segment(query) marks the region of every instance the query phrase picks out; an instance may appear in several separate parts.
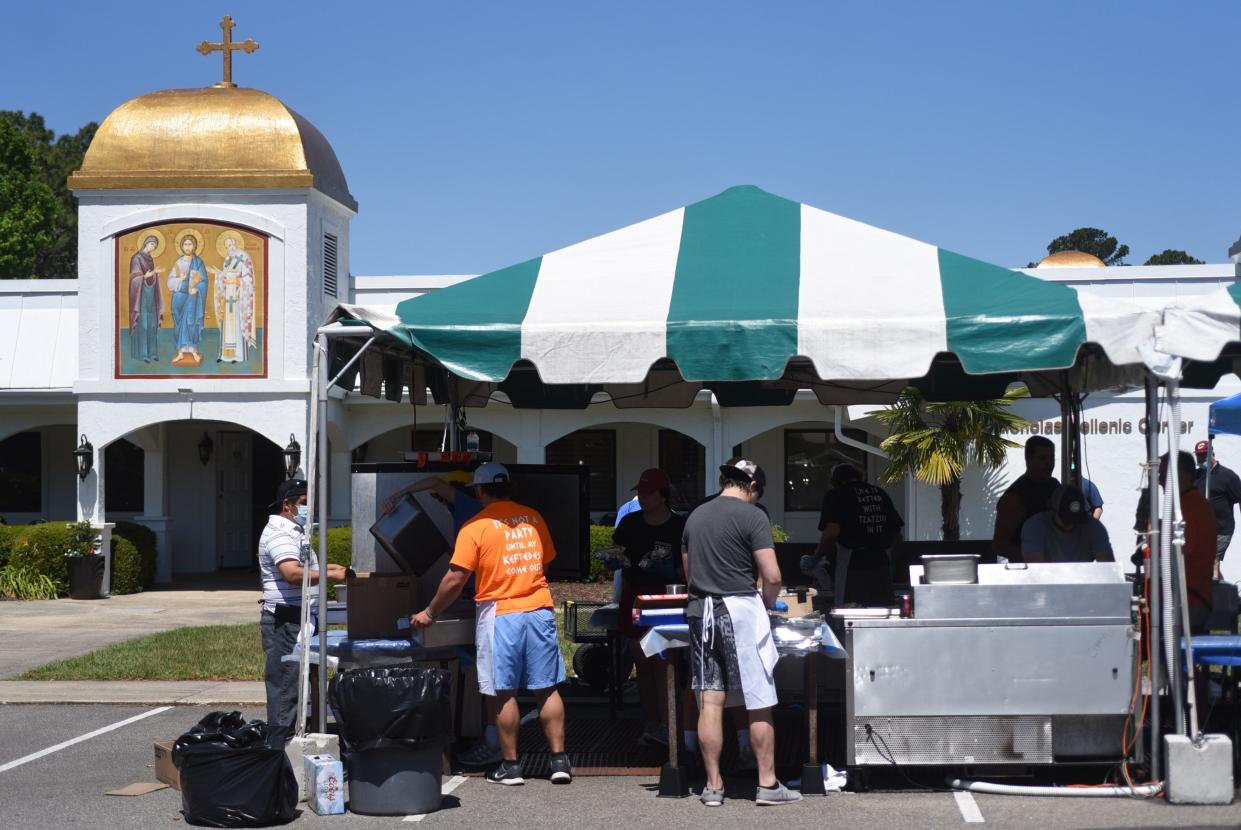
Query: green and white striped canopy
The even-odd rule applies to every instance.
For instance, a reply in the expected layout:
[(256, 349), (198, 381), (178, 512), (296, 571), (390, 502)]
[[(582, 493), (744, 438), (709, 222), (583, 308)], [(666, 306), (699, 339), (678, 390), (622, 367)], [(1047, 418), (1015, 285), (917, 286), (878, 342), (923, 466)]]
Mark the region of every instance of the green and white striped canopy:
[(1234, 353), (1241, 344), (1241, 284), (1235, 283), (1201, 295), (1186, 298), (1176, 305), (1165, 308), (1162, 325), (1158, 330), (1156, 347), (1163, 352), (1202, 362), (1214, 362), (1229, 346)]
[(1092, 299), (1066, 287), (970, 258), (743, 185), (694, 204), (448, 288), (400, 302), (394, 317), (361, 307), (345, 307), (342, 312), (388, 332), (461, 378), (494, 383), (506, 378), (517, 361), (529, 361), (544, 384), (637, 384), (647, 380), (653, 366), (674, 362), (685, 381), (712, 382), (789, 380), (790, 360), (807, 376), (861, 387), (864, 382), (901, 381), (927, 376), (937, 355), (952, 353), (967, 373), (1007, 373), (1072, 367), (1083, 344), (1097, 343), (1113, 365), (1140, 363), (1135, 346), (1152, 336), (1156, 315), (1121, 303)]

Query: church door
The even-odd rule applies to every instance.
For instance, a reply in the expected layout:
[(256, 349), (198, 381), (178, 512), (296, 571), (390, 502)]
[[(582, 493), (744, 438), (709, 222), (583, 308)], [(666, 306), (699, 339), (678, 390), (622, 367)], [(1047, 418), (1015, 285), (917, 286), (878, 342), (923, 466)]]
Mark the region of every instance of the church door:
[(217, 471), (218, 495), (217, 514), (219, 525), (219, 562), (221, 568), (250, 567), (256, 554), (251, 541), (252, 531), (253, 488), (252, 473), (252, 434), (247, 432), (221, 432), (219, 436), (221, 444)]

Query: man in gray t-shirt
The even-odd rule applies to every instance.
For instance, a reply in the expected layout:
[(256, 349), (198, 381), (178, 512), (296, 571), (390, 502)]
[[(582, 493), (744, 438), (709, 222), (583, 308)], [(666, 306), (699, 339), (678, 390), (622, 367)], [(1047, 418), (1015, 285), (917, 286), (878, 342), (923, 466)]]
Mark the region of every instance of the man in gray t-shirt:
[(750, 503), (740, 498), (716, 498), (695, 510), (687, 519), (682, 541), (693, 569), (688, 578), (689, 603), (686, 617), (702, 618), (704, 597), (756, 595), (758, 574), (755, 552), (774, 548), (770, 522), (766, 514)]
[(777, 698), (772, 672), (778, 658), (767, 612), (774, 604), (782, 584), (769, 522), (755, 504), (761, 496), (766, 479), (759, 465), (745, 459), (720, 467), (725, 480), (719, 497), (698, 507), (688, 516), (681, 543), (690, 600), (687, 610), (691, 651), (691, 686), (699, 696), (698, 737), (707, 778), (700, 800), (712, 807), (723, 803), (724, 787), (719, 767), (724, 706), (743, 704), (749, 713), (751, 742), (758, 768), (757, 803), (765, 806), (799, 801), (800, 795), (785, 788), (775, 776), (772, 710)]
[(1061, 485), (1054, 490), (1049, 500), (1048, 509), (1031, 517), (1023, 524), (1021, 532), (1022, 552), (1026, 562), (1072, 562), (1115, 561), (1107, 532), (1102, 523), (1091, 515), (1082, 491), (1072, 485)]

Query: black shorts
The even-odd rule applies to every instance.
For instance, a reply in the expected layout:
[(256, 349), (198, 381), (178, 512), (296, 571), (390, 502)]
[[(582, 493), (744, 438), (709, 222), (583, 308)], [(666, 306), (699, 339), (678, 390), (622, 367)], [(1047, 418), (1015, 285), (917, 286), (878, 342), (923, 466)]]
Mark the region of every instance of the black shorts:
[(690, 634), (691, 656), (691, 688), (696, 691), (742, 692), (742, 687), (733, 625), (724, 602), (718, 599), (713, 602), (713, 619), (705, 643), (703, 619), (694, 617), (687, 618)]

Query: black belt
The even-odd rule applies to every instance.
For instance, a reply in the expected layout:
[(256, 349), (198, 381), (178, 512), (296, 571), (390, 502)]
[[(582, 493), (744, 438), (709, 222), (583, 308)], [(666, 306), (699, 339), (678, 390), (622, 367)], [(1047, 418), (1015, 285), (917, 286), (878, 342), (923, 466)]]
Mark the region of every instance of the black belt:
[(301, 620), (301, 605), (295, 605), (275, 604), (272, 611), (264, 613), (271, 613), (277, 623), (287, 623), (300, 624)]

